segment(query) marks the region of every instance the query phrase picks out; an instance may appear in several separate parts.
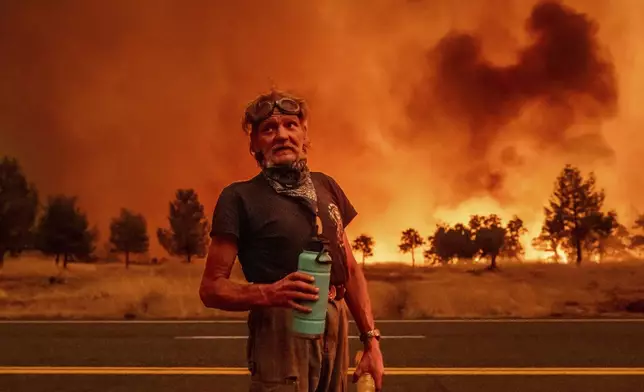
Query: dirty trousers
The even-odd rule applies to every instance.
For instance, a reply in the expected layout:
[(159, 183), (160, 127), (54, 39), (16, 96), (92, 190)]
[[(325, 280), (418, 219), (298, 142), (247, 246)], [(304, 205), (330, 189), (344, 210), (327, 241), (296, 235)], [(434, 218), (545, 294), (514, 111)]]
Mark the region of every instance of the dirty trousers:
[(250, 392), (347, 392), (347, 372), (349, 364), (348, 329), (348, 313), (344, 299), (329, 300), (327, 309), (326, 330), (324, 337), (316, 339), (307, 339), (292, 335), (292, 310), (281, 308), (264, 308), (253, 310), (249, 313), (248, 321), (249, 335), (247, 346), (248, 367), (251, 374)]

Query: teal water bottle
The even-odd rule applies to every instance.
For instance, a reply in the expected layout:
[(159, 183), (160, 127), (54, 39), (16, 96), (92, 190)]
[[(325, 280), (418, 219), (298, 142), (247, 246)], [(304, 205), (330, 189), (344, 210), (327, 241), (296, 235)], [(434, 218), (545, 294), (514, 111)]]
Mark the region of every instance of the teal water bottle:
[(293, 312), (293, 332), (301, 336), (314, 338), (323, 334), (325, 330), (326, 317), (332, 260), (326, 246), (325, 241), (318, 239), (313, 239), (302, 253), (300, 253), (298, 263), (298, 271), (314, 276), (313, 285), (319, 288), (319, 297), (317, 301), (300, 301), (301, 304), (312, 309), (311, 313), (304, 313), (294, 309)]

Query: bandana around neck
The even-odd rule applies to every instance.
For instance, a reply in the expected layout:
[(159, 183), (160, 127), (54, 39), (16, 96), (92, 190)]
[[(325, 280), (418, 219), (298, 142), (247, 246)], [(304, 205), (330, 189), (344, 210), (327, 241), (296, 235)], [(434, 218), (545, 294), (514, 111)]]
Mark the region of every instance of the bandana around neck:
[(311, 177), (310, 171), (308, 167), (306, 159), (301, 159), (289, 165), (282, 165), (262, 168), (262, 173), (274, 190), (279, 194), (301, 199), (307, 203), (308, 207), (315, 211), (316, 209), (317, 198), (314, 186)]

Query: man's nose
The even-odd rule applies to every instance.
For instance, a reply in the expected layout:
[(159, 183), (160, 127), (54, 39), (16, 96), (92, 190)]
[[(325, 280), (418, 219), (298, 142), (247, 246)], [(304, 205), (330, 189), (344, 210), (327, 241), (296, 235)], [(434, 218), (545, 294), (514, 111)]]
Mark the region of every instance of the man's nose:
[(287, 137), (287, 129), (283, 126), (280, 125), (277, 129), (276, 135), (275, 135), (277, 139), (286, 139)]

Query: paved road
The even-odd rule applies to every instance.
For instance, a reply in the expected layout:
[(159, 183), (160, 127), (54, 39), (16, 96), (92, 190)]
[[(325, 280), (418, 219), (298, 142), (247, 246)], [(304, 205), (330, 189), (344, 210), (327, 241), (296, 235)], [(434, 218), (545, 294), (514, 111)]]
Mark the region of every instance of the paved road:
[[(388, 372), (385, 391), (496, 391), (586, 391), (638, 391), (644, 388), (644, 321), (607, 320), (565, 321), (471, 321), (380, 322), (383, 338), (382, 345)], [(0, 392), (39, 391), (107, 391), (112, 392), (129, 391), (246, 391), (247, 376), (244, 369), (246, 325), (242, 322), (127, 322), (0, 322)], [(360, 346), (352, 323), (351, 351), (355, 352)]]

